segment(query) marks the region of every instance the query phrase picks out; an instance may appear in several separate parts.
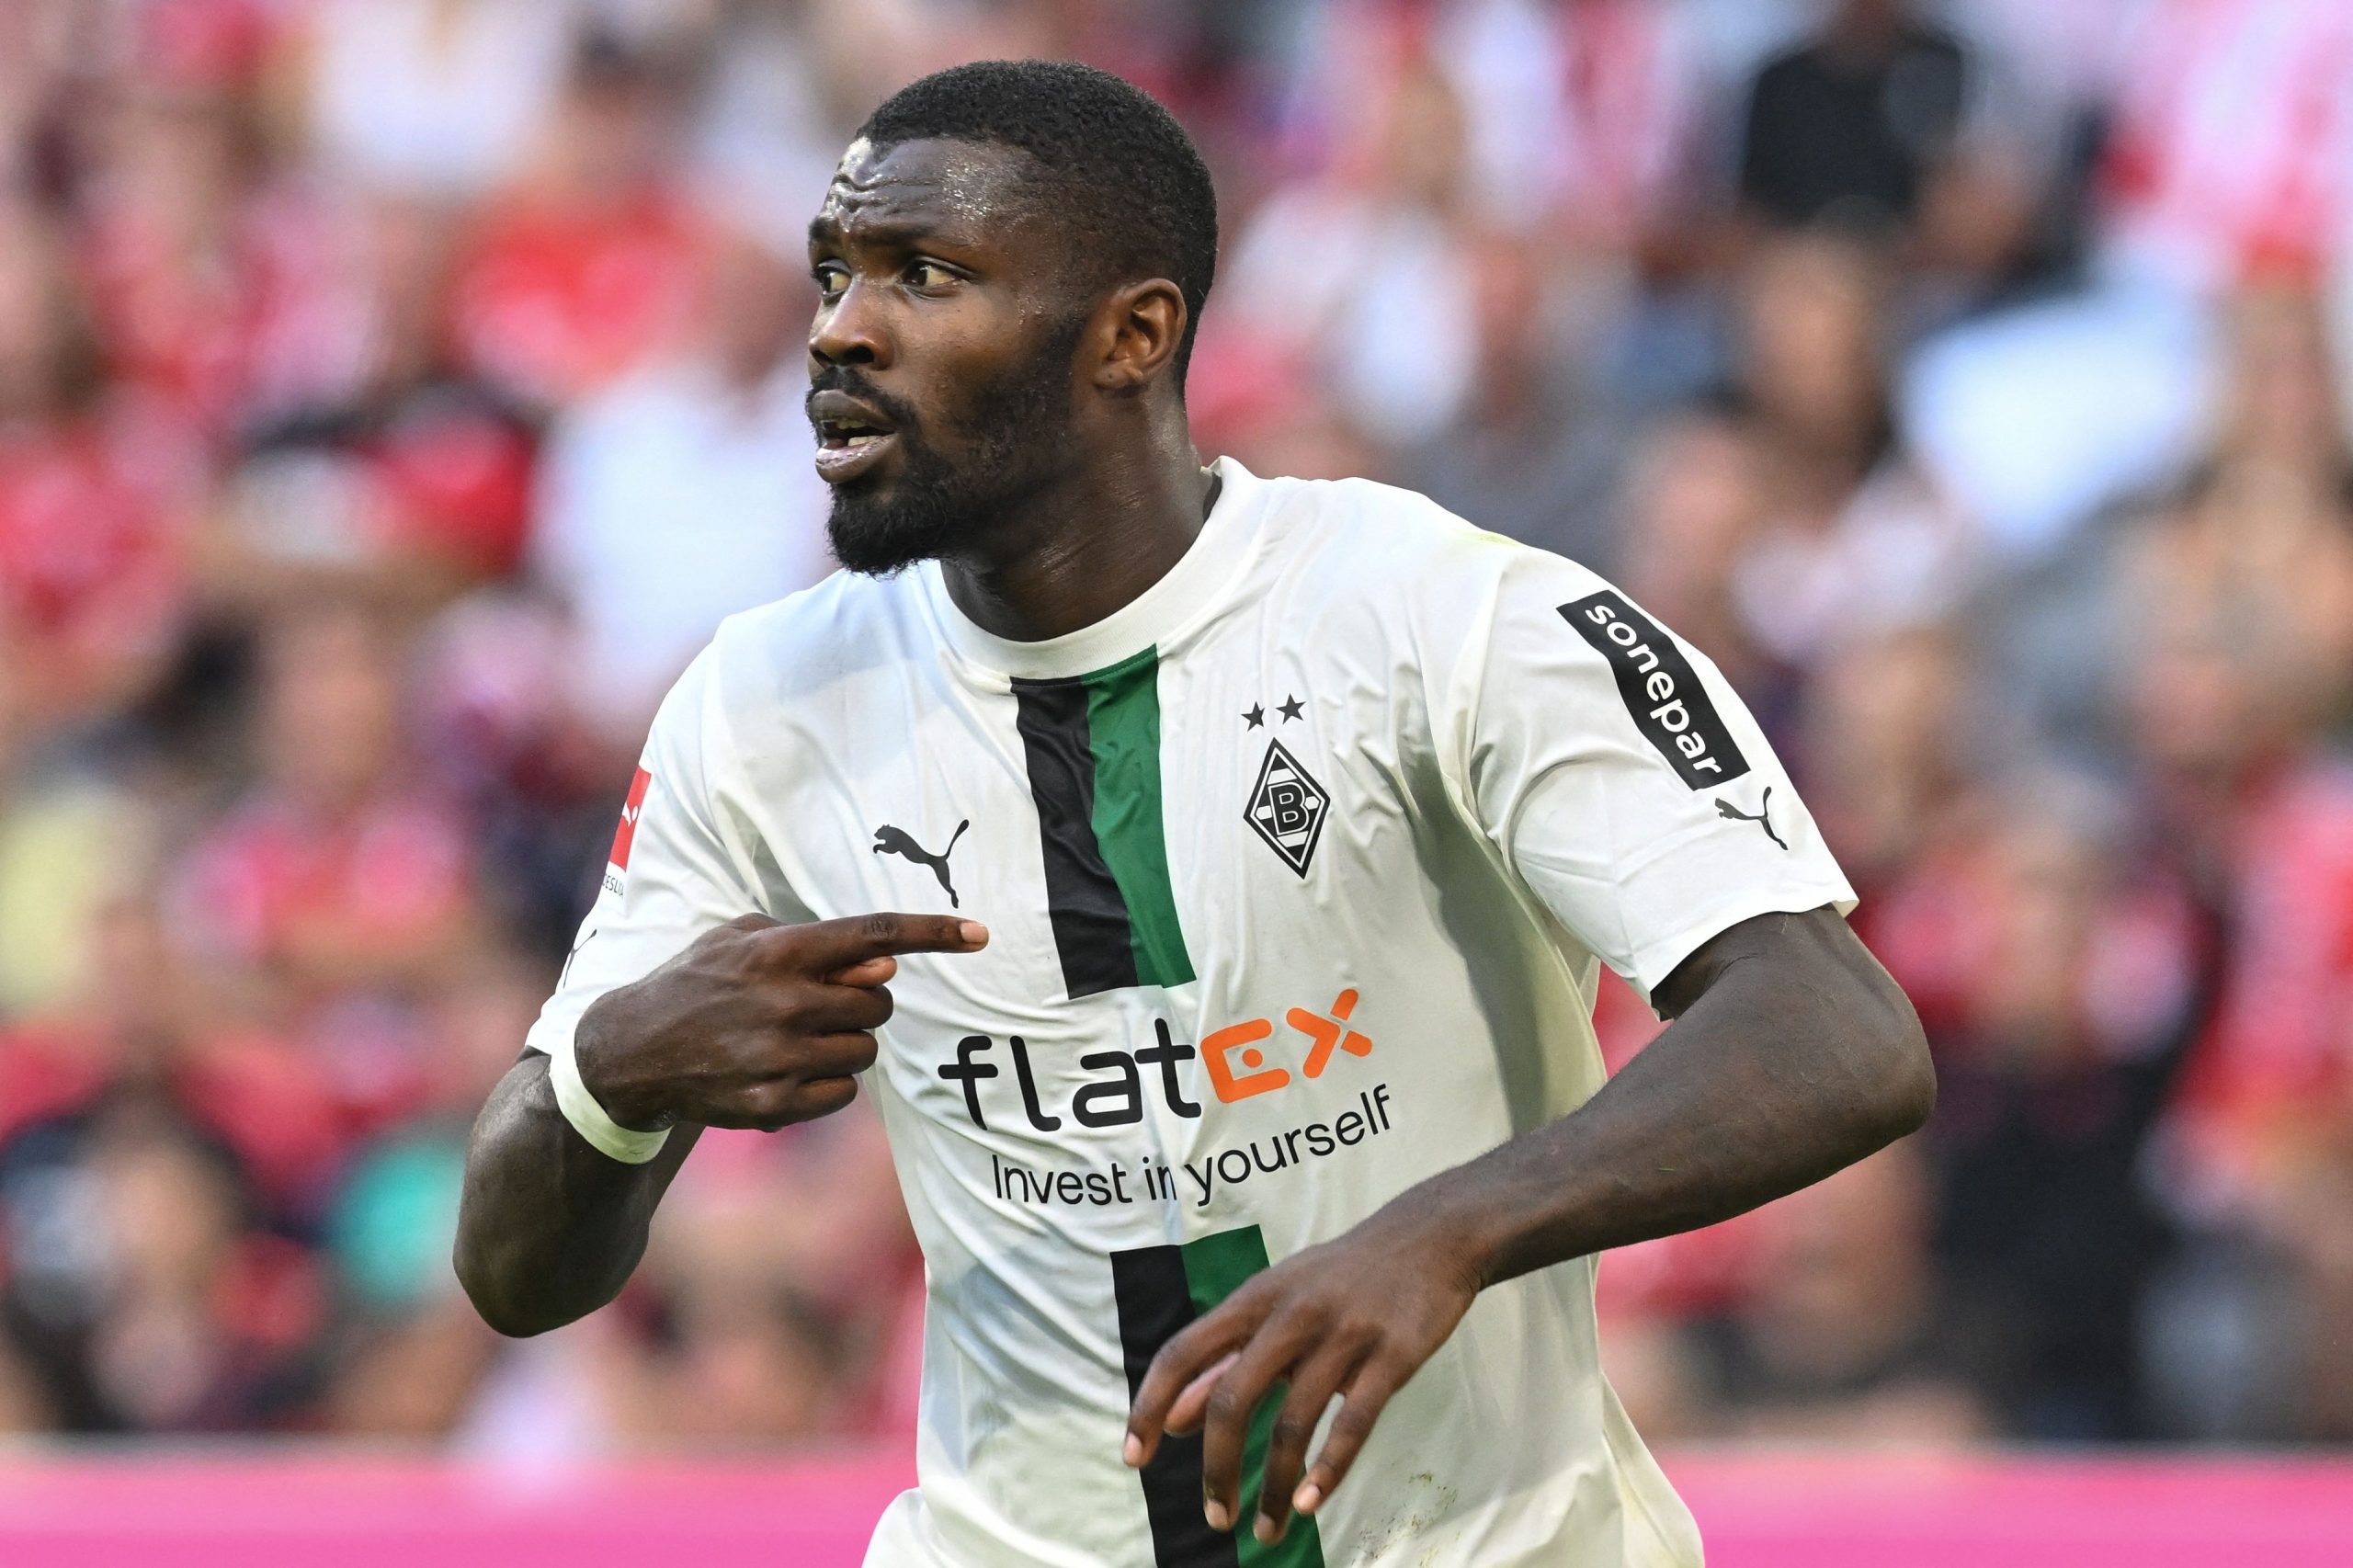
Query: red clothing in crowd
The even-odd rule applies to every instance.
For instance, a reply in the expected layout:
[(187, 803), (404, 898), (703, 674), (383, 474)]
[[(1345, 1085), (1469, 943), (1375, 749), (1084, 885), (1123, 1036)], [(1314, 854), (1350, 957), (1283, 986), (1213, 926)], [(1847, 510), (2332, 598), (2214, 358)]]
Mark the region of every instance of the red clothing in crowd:
[(85, 271), (109, 368), (119, 383), (214, 439), (227, 435), (280, 391), (279, 381), (301, 381), (304, 364), (335, 326), (318, 318), (332, 312), (336, 258), (332, 215), (288, 190), (249, 198), (224, 223), (224, 233), (208, 255), (189, 256), (167, 233), (132, 208), (101, 205), (86, 245)]
[(0, 425), (0, 635), (51, 702), (67, 706), (99, 693), (105, 665), (167, 647), (176, 634), (187, 580), (184, 543), (188, 517), (178, 482), (189, 469), (173, 451), (171, 433), (142, 422), (91, 416), (62, 423)]
[(181, 890), (182, 912), (198, 939), (244, 962), (265, 964), (286, 958), (298, 933), (324, 930), (380, 940), (389, 951), (417, 942), (461, 916), (468, 905), (472, 874), (472, 852), (464, 825), (454, 815), (414, 796), (387, 795), (331, 819), (290, 802), (262, 797), (233, 812), (197, 846)]
[(2228, 966), (2217, 1015), (2200, 1046), (2184, 1095), (2191, 1153), (2211, 1196), (2226, 1200), (2238, 1184), (2255, 1174), (2267, 1132), (2288, 1124), (2345, 1114), (2353, 1105), (2353, 771), (2314, 764), (2292, 771), (2262, 790), (2245, 809), (2234, 841)]
[(404, 992), (398, 962), (455, 935), (471, 906), (474, 851), (456, 817), (415, 797), (386, 797), (331, 821), (284, 801), (263, 799), (236, 811), (197, 846), (174, 892), (174, 924), (190, 944), (287, 983), (287, 1026), (317, 1059), (354, 1127), (365, 1129), (418, 1109), (436, 1093), (435, 1036)]
[(438, 380), (400, 394), (386, 406), (355, 405), (301, 413), (263, 431), (253, 443), (249, 472), (267, 474), (275, 461), (287, 460), (304, 480), (281, 505), (295, 513), (267, 527), (274, 542), (299, 539), (317, 559), (375, 563), (390, 560), (416, 561), (484, 577), (510, 574), (521, 559), (533, 509), (537, 437), (528, 421), (477, 384)]
[(537, 403), (569, 401), (593, 391), (635, 364), (680, 327), (695, 304), (703, 234), (685, 207), (662, 194), (651, 193), (603, 209), (585, 212), (519, 198), (506, 204), (491, 218), (458, 282), (456, 310), (459, 347), (470, 365), (500, 384)]
[(530, 517), (536, 447), (528, 430), (463, 402), (428, 397), (419, 398), (388, 420), (361, 448), (381, 501), (385, 528), (395, 540), (411, 550), (491, 575), (512, 572), (521, 558)]
[(131, 1062), (132, 1050), (74, 1020), (27, 1023), (0, 1032), (0, 1146), (29, 1124), (89, 1111), (133, 1076), (153, 1081), (188, 1123), (219, 1140), (235, 1157), (241, 1172), (274, 1213), (301, 1214), (314, 1209), (346, 1151), (343, 1125), (323, 1074), (306, 1055), (284, 1042), (254, 1034), (227, 1032), (174, 1043), (165, 1061), (153, 1068)]
[(2126, 256), (2180, 283), (2218, 291), (2256, 274), (2316, 277), (2338, 249), (2353, 210), (2353, 8), (2307, 0), (2177, 0), (2155, 8), (2120, 74), (2120, 94), (2103, 171), (2109, 230)]

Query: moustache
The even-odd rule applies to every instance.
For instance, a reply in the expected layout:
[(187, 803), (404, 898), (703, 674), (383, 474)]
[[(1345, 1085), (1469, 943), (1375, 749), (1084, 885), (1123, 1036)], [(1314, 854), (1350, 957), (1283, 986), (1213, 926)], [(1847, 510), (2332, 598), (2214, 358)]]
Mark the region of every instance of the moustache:
[(919, 423), (911, 407), (882, 391), (853, 367), (831, 364), (813, 373), (804, 401), (804, 410), (814, 424), (814, 416), (808, 407), (819, 392), (836, 392), (858, 398), (887, 418), (903, 437)]

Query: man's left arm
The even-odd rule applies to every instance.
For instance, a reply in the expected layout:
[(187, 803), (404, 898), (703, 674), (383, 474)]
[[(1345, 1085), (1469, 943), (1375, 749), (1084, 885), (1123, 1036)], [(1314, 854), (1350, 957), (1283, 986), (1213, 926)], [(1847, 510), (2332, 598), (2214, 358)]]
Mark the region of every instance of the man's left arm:
[[(1425, 659), (1433, 736), (1461, 812), (1570, 939), (1627, 977), (1673, 1024), (1575, 1112), (1406, 1191), (1353, 1230), (1261, 1274), (1165, 1346), (1139, 1391), (1130, 1422), (1129, 1461), (1147, 1461), (1162, 1432), (1203, 1426), (1207, 1513), (1220, 1528), (1240, 1522), (1237, 1474), (1249, 1416), (1278, 1383), (1286, 1385), (1267, 1456), (1256, 1529), (1279, 1533), (1293, 1506), (1312, 1513), (1345, 1475), (1388, 1398), (1446, 1341), (1481, 1288), (1549, 1265), (1722, 1220), (1817, 1180), (1920, 1125), (1934, 1094), (1924, 1039), (1907, 1001), (1840, 917), (1854, 896), (1761, 730), (1711, 663), (1592, 574), (1559, 559), (1500, 541), (1466, 543), (1461, 559), (1488, 570), (1477, 604), (1426, 620), (1456, 628), (1461, 652)], [(1307, 1447), (1334, 1394), (1345, 1401), (1311, 1466)]]
[[(1312, 1514), (1342, 1481), (1389, 1398), (1446, 1341), (1482, 1288), (1554, 1263), (1716, 1222), (1811, 1184), (1919, 1127), (1934, 1103), (1934, 1077), (1918, 1022), (1902, 992), (1833, 909), (1752, 917), (1704, 944), (1654, 994), (1674, 1023), (1575, 1113), (1409, 1189), (1352, 1231), (1263, 1272), (1165, 1346), (1139, 1391), (1130, 1423), (1129, 1462), (1145, 1463), (1164, 1432), (1202, 1428), (1210, 1522), (1229, 1528), (1240, 1519), (1239, 1469), (1249, 1416), (1273, 1386), (1285, 1381), (1253, 1528), (1264, 1539), (1279, 1538), (1292, 1509)], [(1307, 1445), (1334, 1394), (1345, 1401), (1312, 1465)]]

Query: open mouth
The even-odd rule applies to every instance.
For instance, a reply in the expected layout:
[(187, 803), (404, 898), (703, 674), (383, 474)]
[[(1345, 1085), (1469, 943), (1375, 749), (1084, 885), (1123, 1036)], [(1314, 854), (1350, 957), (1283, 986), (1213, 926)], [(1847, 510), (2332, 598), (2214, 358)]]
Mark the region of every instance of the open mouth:
[(858, 451), (884, 438), (892, 432), (855, 418), (820, 421), (817, 427), (821, 447), (828, 450)]
[(821, 477), (835, 484), (867, 472), (896, 443), (897, 432), (881, 415), (847, 394), (831, 391), (816, 393), (811, 400), (810, 414), (818, 442), (814, 463)]

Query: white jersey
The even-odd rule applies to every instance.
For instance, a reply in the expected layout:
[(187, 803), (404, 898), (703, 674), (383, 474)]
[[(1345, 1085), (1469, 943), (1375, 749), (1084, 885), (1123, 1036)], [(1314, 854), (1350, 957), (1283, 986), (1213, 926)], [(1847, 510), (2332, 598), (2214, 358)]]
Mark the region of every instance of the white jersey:
[[(1470, 528), (1421, 497), (1370, 483), (1261, 480), (1225, 460), (1221, 494), (1195, 545), (1148, 593), (1094, 627), (1041, 643), (1001, 641), (958, 613), (934, 564), (882, 581), (847, 575), (727, 621), (659, 713), (598, 904), (530, 1043), (562, 1052), (585, 1006), (747, 910), (794, 922), (881, 910), (957, 911), (989, 926), (983, 952), (905, 957), (868, 1086), (881, 1108), (928, 1272), (917, 1488), (885, 1514), (868, 1562), (881, 1568), (1193, 1568), (1193, 1564), (1608, 1568), (1698, 1564), (1696, 1528), (1628, 1424), (1597, 1366), (1591, 1257), (1492, 1287), (1388, 1409), (1344, 1485), (1276, 1548), (1205, 1528), (1199, 1440), (1171, 1440), (1142, 1474), (1120, 1459), (1131, 1391), (1159, 1346), (1259, 1268), (1345, 1232), (1409, 1187), (1575, 1109), (1605, 1079), (1589, 1018), (1599, 962), (1647, 993), (1709, 937), (1760, 913), (1851, 905), (1852, 893), (1752, 719), (1711, 664), (1581, 566)], [(1245, 1446), (1245, 1507), (1267, 1448), (1270, 1404)]]

